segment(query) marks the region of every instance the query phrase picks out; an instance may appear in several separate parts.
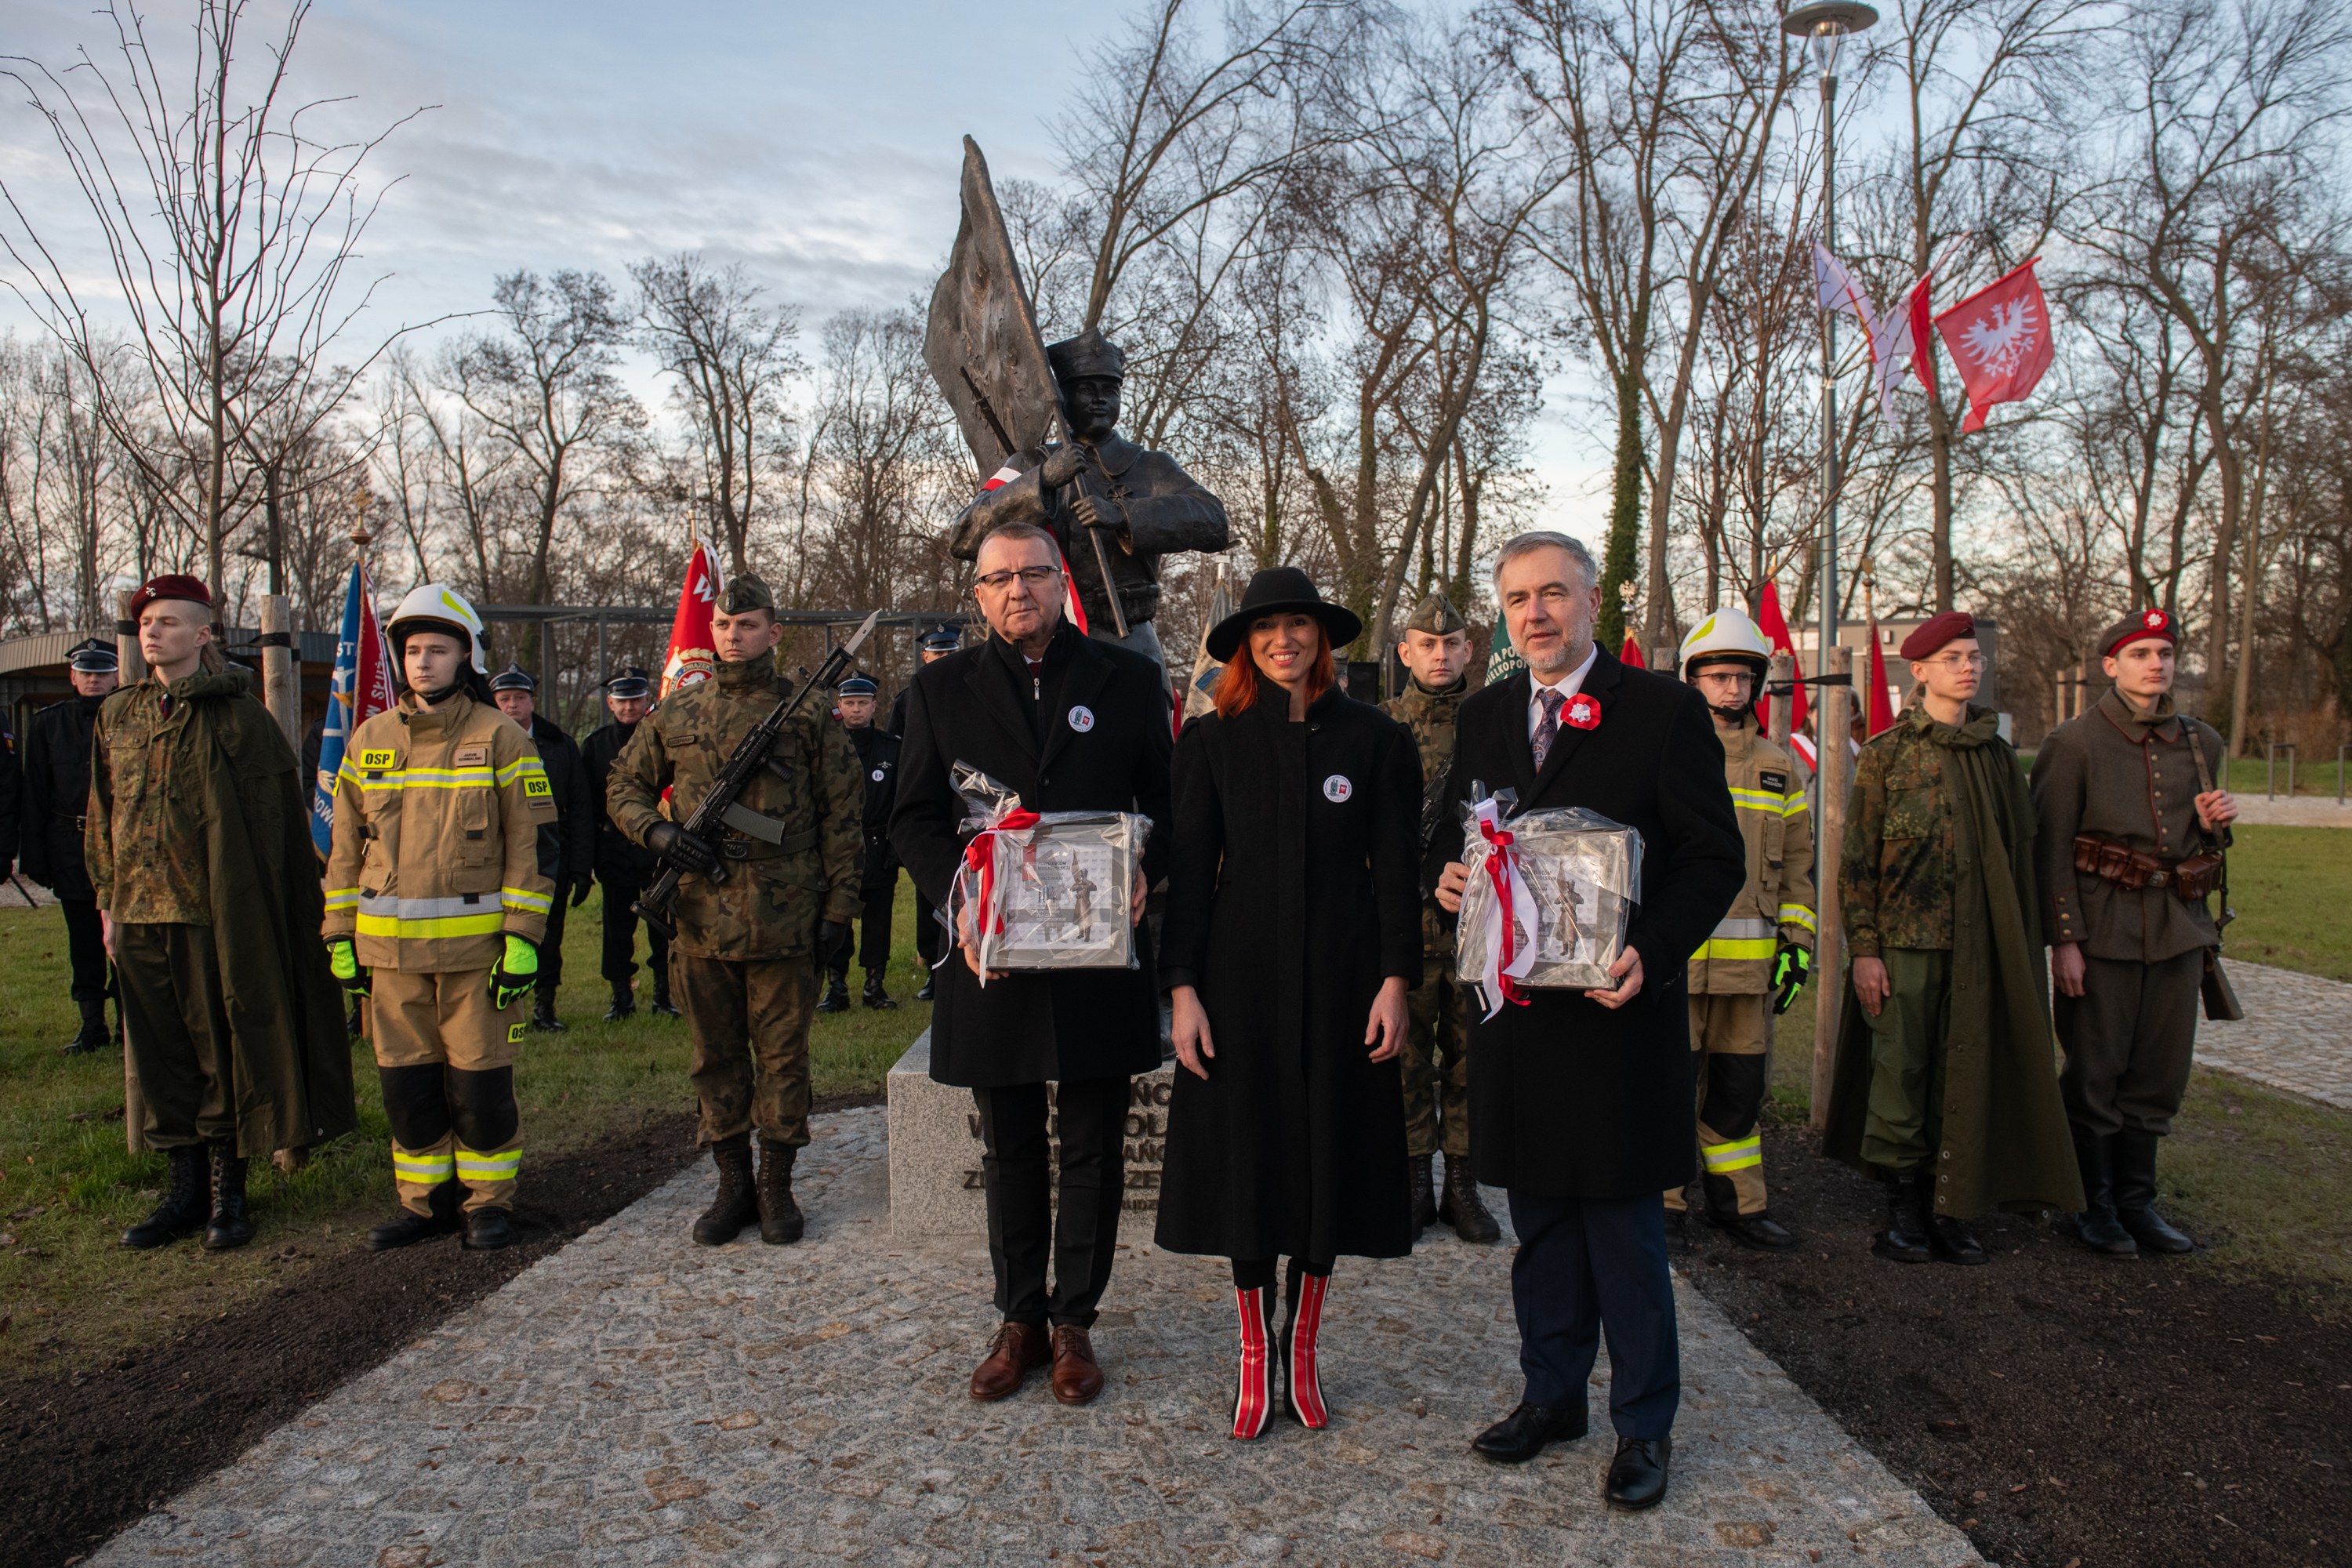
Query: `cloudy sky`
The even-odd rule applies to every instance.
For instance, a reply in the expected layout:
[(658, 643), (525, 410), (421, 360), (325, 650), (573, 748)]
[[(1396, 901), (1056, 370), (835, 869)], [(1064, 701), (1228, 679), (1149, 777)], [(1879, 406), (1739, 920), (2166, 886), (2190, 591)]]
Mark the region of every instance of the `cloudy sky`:
[[(696, 248), (716, 260), (740, 259), (813, 324), (845, 306), (896, 303), (929, 290), (954, 233), (961, 134), (979, 140), (998, 178), (1055, 179), (1058, 170), (1047, 122), (1125, 10), (1069, 0), (866, 0), (859, 5), (611, 4), (606, 0), (319, 0), (295, 59), (304, 97), (352, 99), (333, 112), (353, 130), (374, 129), (430, 104), (369, 161), (378, 180), (399, 176), (366, 237), (367, 275), (390, 274), (375, 296), (386, 326), (484, 305), (492, 275), (519, 268), (593, 268), (614, 276), (645, 255)], [(90, 221), (14, 83), (0, 83), (0, 172), (46, 237), (94, 270), (100, 258), (85, 248)], [(61, 68), (82, 45), (110, 67), (110, 25), (84, 0), (8, 0), (5, 49)], [(1553, 409), (1538, 437), (1538, 462), (1550, 490), (1546, 521), (1591, 527), (1603, 513), (1590, 490), (1594, 453)], [(186, 58), (187, 5), (153, 0), (149, 35), (166, 63)], [(0, 326), (30, 327), (14, 299), (0, 298)]]

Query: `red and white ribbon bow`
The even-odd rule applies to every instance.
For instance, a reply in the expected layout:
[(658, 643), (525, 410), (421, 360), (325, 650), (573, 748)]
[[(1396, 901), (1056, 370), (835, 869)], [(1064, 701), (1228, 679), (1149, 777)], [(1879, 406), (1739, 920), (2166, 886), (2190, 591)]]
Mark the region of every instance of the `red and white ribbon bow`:
[[(956, 878), (955, 891), (960, 907), (973, 917), (980, 936), (981, 984), (984, 989), (994, 937), (1004, 931), (1004, 921), (998, 905), (999, 892), (995, 878), (996, 839), (1000, 834), (1020, 832), (1036, 826), (1041, 819), (1037, 813), (1017, 807), (996, 817), (969, 842)], [(943, 963), (961, 943), (951, 943)]]
[(1536, 954), (1534, 942), (1539, 921), (1535, 897), (1520, 874), (1514, 835), (1502, 826), (1502, 806), (1492, 797), (1474, 804), (1472, 818), (1480, 836), (1489, 847), (1483, 868), (1494, 892), (1494, 909), (1486, 927), (1482, 982), (1488, 1005), (1485, 1019), (1491, 1021), (1507, 1000), (1521, 1006), (1528, 1004), (1516, 981), (1530, 973)]

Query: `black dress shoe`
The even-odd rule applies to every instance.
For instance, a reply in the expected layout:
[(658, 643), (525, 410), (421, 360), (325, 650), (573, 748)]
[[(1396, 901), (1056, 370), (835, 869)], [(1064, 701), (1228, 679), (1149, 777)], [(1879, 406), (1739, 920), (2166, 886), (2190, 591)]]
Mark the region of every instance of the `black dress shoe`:
[(1482, 1432), (1473, 1442), (1474, 1451), (1492, 1461), (1509, 1464), (1523, 1463), (1536, 1457), (1547, 1444), (1557, 1441), (1572, 1441), (1587, 1435), (1588, 1413), (1580, 1408), (1543, 1407), (1522, 1402), (1509, 1415)]
[(1936, 1215), (1929, 1218), (1929, 1229), (1936, 1255), (1947, 1261), (1964, 1266), (1984, 1265), (1990, 1261), (1988, 1253), (1966, 1223), (1953, 1216)]
[(1609, 1507), (1622, 1510), (1641, 1510), (1655, 1506), (1665, 1496), (1672, 1444), (1670, 1437), (1646, 1438), (1621, 1437), (1608, 1473), (1605, 1496)]
[(921, 1002), (932, 1002), (935, 998), (934, 983), (927, 972), (923, 984), (916, 994), (916, 1000)]
[(371, 1228), (365, 1245), (372, 1250), (391, 1250), (462, 1229), (457, 1209), (466, 1193), (461, 1184), (452, 1180), (440, 1183), (428, 1196), (429, 1213), (420, 1215), (404, 1205), (393, 1220)]
[(487, 1207), (468, 1212), (465, 1216), (465, 1248), (474, 1250), (496, 1250), (512, 1245), (517, 1239), (509, 1211), (498, 1207)]
[(1709, 1215), (1713, 1225), (1741, 1245), (1756, 1249), (1770, 1251), (1790, 1251), (1796, 1246), (1796, 1239), (1792, 1234), (1764, 1213), (1753, 1215)]

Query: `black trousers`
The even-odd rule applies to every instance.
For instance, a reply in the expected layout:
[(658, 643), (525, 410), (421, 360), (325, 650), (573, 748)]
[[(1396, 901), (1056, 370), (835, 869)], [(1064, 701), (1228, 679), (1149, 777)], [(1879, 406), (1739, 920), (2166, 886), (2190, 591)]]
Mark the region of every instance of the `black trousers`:
[(100, 1001), (117, 993), (104, 948), (101, 921), (94, 900), (59, 900), (67, 930), (71, 977), (69, 996), (77, 1002)]
[(1612, 1425), (1619, 1436), (1650, 1438), (1670, 1436), (1680, 1399), (1678, 1335), (1660, 1194), (1605, 1199), (1557, 1198), (1511, 1188), (1507, 1195), (1519, 1245), (1512, 1267), (1513, 1295), (1520, 1335), (1526, 1403), (1548, 1407), (1586, 1409), (1588, 1382), (1605, 1331), (1612, 1364), (1610, 1400)]
[[(632, 908), (643, 887), (605, 880), (603, 885), (601, 975), (609, 983), (616, 986), (628, 984), (637, 966), (635, 961), (635, 934), (640, 920)], [(669, 994), (668, 938), (648, 924), (649, 964), (655, 996), (667, 997)]]
[[(983, 1173), (996, 1307), (1006, 1322), (1091, 1328), (1112, 1268), (1124, 1192), (1124, 1136), (1131, 1080), (1119, 1077), (1060, 1084), (1049, 1111), (1047, 1084), (1034, 1083), (973, 1090), (984, 1144)], [(1058, 1215), (1054, 1202), (1052, 1139), (1059, 1138)], [(1048, 1289), (1049, 1253), (1055, 1283)]]
[[(898, 870), (892, 868), (888, 882), (877, 887), (869, 884), (862, 889), (863, 906), (857, 921), (856, 955), (860, 967), (871, 973), (887, 969), (890, 949), (892, 919)], [(832, 973), (845, 980), (851, 958), (851, 944), (845, 942), (835, 952), (831, 963)]]
[(555, 885), (553, 900), (548, 916), (545, 933), (539, 946), (539, 966), (534, 984), (535, 997), (552, 1005), (562, 979), (564, 931), (568, 910), (569, 881), (559, 879)]

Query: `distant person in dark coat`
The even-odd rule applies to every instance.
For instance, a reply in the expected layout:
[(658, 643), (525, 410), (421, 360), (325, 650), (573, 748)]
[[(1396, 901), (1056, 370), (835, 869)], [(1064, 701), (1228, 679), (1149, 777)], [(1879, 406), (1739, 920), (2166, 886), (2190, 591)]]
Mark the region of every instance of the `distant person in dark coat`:
[(105, 1020), (105, 999), (116, 994), (94, 893), (84, 866), (83, 841), (90, 784), (92, 737), (103, 699), (119, 686), (119, 659), (113, 643), (94, 637), (68, 651), (68, 674), (77, 696), (43, 709), (34, 716), (24, 745), (24, 818), (19, 848), (23, 873), (58, 896), (67, 928), (71, 974), (70, 994), (80, 1014), (79, 1030), (63, 1048), (66, 1055), (97, 1051), (117, 1037), (109, 1033)]
[[(890, 818), (895, 804), (900, 739), (897, 734), (875, 727), (879, 686), (871, 676), (859, 671), (845, 679), (836, 689), (837, 710), (857, 753), (864, 786), (864, 857), (861, 885), (862, 909), (856, 923), (856, 957), (865, 973), (864, 1006), (887, 1011), (898, 1005), (883, 986), (891, 943), (892, 908), (899, 867), (889, 841)], [(829, 986), (818, 1012), (847, 1011), (846, 976), (852, 956), (850, 941), (843, 941), (829, 958)]]
[[(933, 1001), (935, 994), (934, 969), (947, 951), (948, 942), (945, 930), (918, 885), (914, 892), (917, 952), (923, 971), (920, 986), (916, 994), (917, 1001)], [(924, 634), (919, 640), (920, 662), (926, 667), (957, 651), (961, 647), (961, 628), (955, 625), (943, 625)], [(911, 682), (896, 697), (887, 729), (903, 740), (906, 733), (908, 702), (913, 689)]]
[[(638, 919), (633, 905), (646, 885), (659, 876), (660, 858), (626, 837), (609, 816), (606, 790), (614, 763), (654, 705), (648, 671), (629, 665), (614, 672), (604, 684), (605, 704), (613, 721), (592, 732), (581, 749), (596, 824), (593, 855), (593, 877), (603, 885), (601, 973), (613, 991), (606, 1021), (618, 1021), (635, 1014), (635, 942)], [(670, 998), (669, 940), (655, 926), (647, 924), (652, 1014), (674, 1019), (682, 1016)]]
[[(1146, 931), (1136, 931), (1140, 967), (1000, 973), (982, 988), (972, 947), (939, 970), (929, 1073), (937, 1082), (971, 1089), (980, 1118), (991, 1255), (1003, 1324), (971, 1382), (972, 1398), (992, 1402), (1017, 1392), (1030, 1371), (1051, 1359), (1054, 1395), (1066, 1405), (1089, 1402), (1103, 1385), (1088, 1334), (1111, 1271), (1124, 1194), (1124, 1137), (1132, 1075), (1155, 1070), (1160, 1060), (1155, 969)], [(950, 783), (950, 767), (965, 762), (1016, 793), (1027, 811), (1135, 811), (1153, 819), (1128, 920), (1140, 922), (1144, 888), (1165, 868), (1171, 739), (1166, 690), (1155, 662), (1122, 647), (1082, 636), (1061, 617), (1065, 586), (1053, 538), (1033, 524), (1005, 524), (980, 543), (975, 593), (992, 632), (985, 642), (919, 670), (908, 706), (891, 840), (919, 889), (942, 908), (967, 845), (959, 826), (968, 812)], [(1049, 1189), (1052, 1134), (1059, 1136), (1059, 1205)]]
[(1514, 1464), (1587, 1430), (1587, 1384), (1605, 1330), (1612, 1363), (1611, 1414), (1619, 1439), (1604, 1490), (1611, 1507), (1645, 1509), (1664, 1498), (1679, 1390), (1679, 1357), (1661, 1194), (1693, 1176), (1693, 1075), (1685, 968), (1746, 884), (1746, 855), (1711, 715), (1699, 691), (1667, 675), (1626, 668), (1592, 639), (1600, 596), (1593, 560), (1582, 544), (1559, 533), (1531, 532), (1507, 542), (1493, 570), (1496, 595), (1526, 668), (1468, 697), (1462, 707), (1444, 824), (1433, 846), (1441, 905), (1457, 912), (1465, 880), (1459, 811), (1475, 782), (1517, 790), (1517, 812), (1582, 806), (1642, 835), (1641, 896), (1608, 991), (1538, 990), (1471, 1027), (1471, 1145), (1481, 1183), (1506, 1188), (1518, 1247), (1512, 1271), (1526, 1389), (1520, 1406), (1474, 1443), (1487, 1458)]
[[(1229, 1257), (1241, 1325), (1234, 1437), (1258, 1436), (1277, 1403), (1310, 1429), (1328, 1425), (1318, 1370), (1320, 1311), (1338, 1255), (1392, 1258), (1409, 1254), (1413, 1235), (1401, 1076), (1393, 1064), (1409, 1035), (1407, 994), (1423, 970), (1418, 828), (1423, 789), (1416, 743), (1405, 727), (1336, 686), (1332, 649), (1360, 634), (1358, 616), (1323, 600), (1303, 571), (1281, 566), (1255, 574), (1237, 610), (1210, 631), (1206, 647), (1223, 664), (1213, 711), (1187, 723), (1177, 750), (1173, 840), (1162, 973), (1171, 989), (1178, 1072), (1171, 1106), (1156, 1240), (1164, 1250)], [(1280, 1329), (1276, 1329), (1276, 1260), (1290, 1257)]]
[(569, 734), (535, 711), (535, 678), (513, 662), (489, 680), (493, 698), (499, 709), (536, 743), (558, 806), (558, 820), (538, 828), (539, 869), (553, 882), (553, 898), (540, 953), (530, 1027), (540, 1032), (561, 1032), (566, 1027), (556, 1016), (555, 1005), (562, 970), (562, 945), (567, 907), (575, 908), (585, 901), (593, 884), (595, 824), (603, 815), (595, 810), (580, 750)]

